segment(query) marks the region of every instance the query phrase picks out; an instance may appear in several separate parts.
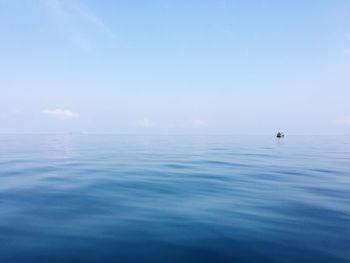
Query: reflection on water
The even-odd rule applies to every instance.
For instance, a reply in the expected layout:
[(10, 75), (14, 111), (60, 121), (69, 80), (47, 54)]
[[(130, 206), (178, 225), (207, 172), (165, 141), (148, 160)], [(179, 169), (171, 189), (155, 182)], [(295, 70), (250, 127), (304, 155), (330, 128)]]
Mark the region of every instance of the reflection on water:
[(89, 135), (0, 135), (0, 262), (344, 262), (350, 262), (350, 138), (290, 136), (280, 141), (273, 137), (255, 136), (111, 136)]

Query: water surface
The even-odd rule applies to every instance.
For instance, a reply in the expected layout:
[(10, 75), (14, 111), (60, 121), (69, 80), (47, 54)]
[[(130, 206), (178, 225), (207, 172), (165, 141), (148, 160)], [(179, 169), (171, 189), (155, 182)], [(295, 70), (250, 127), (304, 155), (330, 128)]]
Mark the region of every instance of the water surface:
[(326, 136), (290, 136), (279, 140), (271, 136), (121, 136), (103, 135), (0, 135), (0, 262), (63, 262), (264, 262), (350, 262), (350, 138)]

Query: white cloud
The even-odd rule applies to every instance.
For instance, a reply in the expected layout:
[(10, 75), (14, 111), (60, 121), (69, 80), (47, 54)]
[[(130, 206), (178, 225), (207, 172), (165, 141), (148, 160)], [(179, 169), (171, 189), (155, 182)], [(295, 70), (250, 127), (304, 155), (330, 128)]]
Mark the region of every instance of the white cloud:
[(198, 126), (206, 126), (207, 124), (207, 122), (205, 120), (201, 119), (193, 119), (192, 122), (193, 125)]
[(340, 119), (339, 118), (338, 123), (346, 125), (350, 125), (350, 117), (344, 117)]
[(66, 119), (77, 117), (79, 117), (79, 114), (74, 112), (69, 109), (60, 109), (56, 108), (58, 109), (45, 109), (42, 111), (45, 115), (46, 114), (59, 118)]
[(143, 128), (145, 128), (152, 127), (153, 125), (153, 124), (148, 118), (145, 118), (141, 119), (137, 121), (137, 125)]
[(21, 109), (16, 107), (13, 107), (11, 111), (12, 114), (17, 114), (21, 113)]

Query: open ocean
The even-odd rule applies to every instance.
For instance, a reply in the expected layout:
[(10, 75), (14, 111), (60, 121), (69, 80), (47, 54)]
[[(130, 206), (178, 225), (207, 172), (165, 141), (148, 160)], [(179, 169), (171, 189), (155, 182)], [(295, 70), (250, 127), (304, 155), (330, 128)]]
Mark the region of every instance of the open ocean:
[(350, 137), (334, 136), (287, 136), (283, 139), (267, 136), (155, 136), (66, 134), (62, 135), (0, 135), (0, 262), (4, 263), (131, 262), (201, 262), (292, 262), (325, 262), (329, 263), (350, 262)]

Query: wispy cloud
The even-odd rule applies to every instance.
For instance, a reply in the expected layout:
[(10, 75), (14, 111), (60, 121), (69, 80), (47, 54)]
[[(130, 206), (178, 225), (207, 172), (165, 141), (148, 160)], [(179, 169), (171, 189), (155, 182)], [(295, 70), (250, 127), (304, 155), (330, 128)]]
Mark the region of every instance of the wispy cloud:
[(78, 0), (41, 0), (44, 2), (47, 12), (48, 16), (53, 20), (58, 28), (67, 34), (78, 47), (85, 50), (89, 50), (91, 47), (93, 39), (99, 39), (99, 37), (95, 34), (100, 33), (112, 38), (115, 38), (115, 35), (111, 29), (103, 22), (101, 18), (85, 6)]
[(17, 114), (21, 113), (21, 109), (16, 107), (14, 107), (11, 109), (11, 113), (13, 114)]
[(198, 126), (206, 126), (207, 124), (207, 122), (205, 120), (201, 119), (193, 119), (192, 122), (193, 125)]
[(350, 48), (348, 48), (344, 50), (344, 53), (346, 56), (350, 56)]
[(69, 109), (62, 109), (56, 108), (58, 109), (44, 109), (42, 112), (42, 113), (50, 115), (54, 117), (60, 118), (63, 119), (67, 119), (77, 117), (79, 117), (79, 114), (74, 112)]
[(147, 118), (142, 118), (144, 119), (141, 119), (137, 121), (137, 125), (143, 128), (153, 127), (151, 126), (155, 125)]
[(344, 125), (350, 125), (350, 117), (342, 117), (344, 118), (340, 118), (337, 122)]

